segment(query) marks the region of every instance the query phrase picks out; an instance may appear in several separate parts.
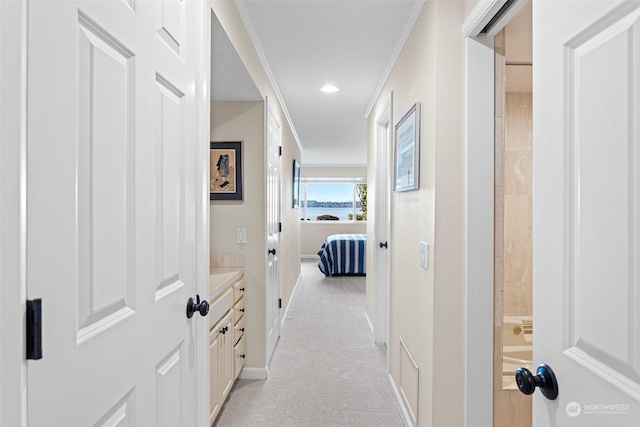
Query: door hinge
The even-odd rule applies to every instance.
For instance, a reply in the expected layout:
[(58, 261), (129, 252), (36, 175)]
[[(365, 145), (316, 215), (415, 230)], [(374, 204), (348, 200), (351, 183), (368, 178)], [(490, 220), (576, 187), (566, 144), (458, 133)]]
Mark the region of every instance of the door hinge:
[(280, 308), (281, 310), (282, 306), (282, 300), (280, 297), (278, 300), (278, 308)]
[(279, 227), (278, 225), (279, 231), (280, 232), (282, 232), (282, 224), (283, 223), (279, 222)]
[(26, 307), (26, 359), (31, 360), (37, 360), (42, 358), (42, 306), (41, 299), (35, 299), (33, 300), (27, 300)]
[(279, 156), (282, 156), (282, 146), (279, 146)]

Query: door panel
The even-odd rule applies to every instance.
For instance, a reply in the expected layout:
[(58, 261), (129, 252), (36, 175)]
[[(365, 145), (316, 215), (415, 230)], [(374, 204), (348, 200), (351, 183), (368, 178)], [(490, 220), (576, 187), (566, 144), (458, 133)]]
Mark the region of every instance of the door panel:
[(273, 251), (267, 253), (267, 340), (266, 359), (268, 364), (274, 351), (280, 335), (280, 309), (278, 305), (281, 290), (280, 283), (280, 264), (279, 260), (280, 254), (279, 229), (280, 215), (280, 163), (279, 148), (281, 144), (281, 128), (267, 104), (267, 207), (267, 240), (268, 250)]
[(133, 180), (130, 174), (133, 158), (131, 130), (134, 122), (133, 112), (130, 107), (133, 99), (132, 74), (132, 51), (104, 30), (81, 10), (78, 14), (78, 96), (78, 120), (79, 136), (76, 142), (77, 162), (78, 278), (78, 344), (109, 328), (133, 314), (133, 274), (134, 264), (130, 258), (134, 242), (132, 218), (134, 210), (131, 201)]
[(534, 323), (534, 358), (536, 363), (547, 363), (553, 368), (558, 379), (560, 393), (557, 401), (546, 401), (539, 393), (534, 398), (534, 425), (640, 425), (640, 317), (638, 308), (640, 304), (640, 152), (639, 148), (640, 112), (640, 3), (636, 2), (533, 2), (534, 60), (534, 137), (537, 149), (534, 155)]
[[(203, 10), (195, 2), (41, 1), (29, 3), (27, 187), (27, 297), (43, 299), (43, 360), (28, 362), (28, 416), (30, 425), (197, 425), (196, 324), (200, 315), (188, 320), (184, 312), (187, 299), (196, 294), (196, 174), (197, 168), (196, 77), (196, 25), (184, 26), (187, 16), (195, 24)], [(174, 47), (159, 35), (159, 28), (171, 37)]]

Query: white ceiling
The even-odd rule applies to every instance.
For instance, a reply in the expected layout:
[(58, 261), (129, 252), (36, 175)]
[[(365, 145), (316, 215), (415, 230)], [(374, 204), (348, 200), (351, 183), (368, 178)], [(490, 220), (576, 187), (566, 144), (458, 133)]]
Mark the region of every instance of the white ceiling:
[[(279, 89), (303, 148), (301, 163), (305, 166), (365, 166), (367, 153), (367, 133), (365, 113), (392, 57), (398, 54), (420, 0), (244, 0), (240, 6), (246, 13), (250, 30), (254, 32), (269, 68)], [(233, 93), (223, 94), (225, 89), (232, 92), (233, 82), (222, 83), (213, 74), (212, 90), (214, 99), (233, 99)], [(318, 89), (328, 83), (336, 85), (342, 90), (332, 94), (321, 93)], [(220, 62), (224, 62), (233, 55), (225, 54), (213, 52)], [(240, 75), (238, 71), (218, 69), (218, 73)], [(218, 43), (213, 48), (224, 50)], [(218, 66), (231, 67), (226, 64)]]

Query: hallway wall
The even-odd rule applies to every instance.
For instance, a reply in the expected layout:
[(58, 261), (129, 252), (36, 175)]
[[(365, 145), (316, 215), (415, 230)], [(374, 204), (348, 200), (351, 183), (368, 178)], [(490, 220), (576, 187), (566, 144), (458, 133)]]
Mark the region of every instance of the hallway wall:
[[(282, 232), (280, 236), (281, 240), (281, 287), (282, 309), (281, 313), (283, 317), (290, 302), (294, 287), (300, 276), (300, 221), (295, 210), (291, 208), (290, 203), (292, 195), (292, 171), (290, 167), (294, 158), (300, 162), (301, 156), (301, 148), (288, 121), (283, 108), (278, 101), (275, 91), (271, 84), (236, 6), (234, 2), (223, 0), (209, 0), (209, 5), (215, 14), (241, 59), (258, 90), (263, 97), (268, 98), (269, 105), (282, 128), (281, 187), (281, 210)], [(266, 350), (258, 345), (254, 348), (257, 354), (248, 356), (246, 367), (264, 368), (266, 362), (264, 357)], [(266, 332), (265, 321), (265, 316), (260, 317), (262, 332)], [(264, 156), (261, 162), (261, 170), (264, 170)], [(262, 249), (266, 252), (266, 243)], [(262, 209), (266, 209), (265, 203)], [(264, 287), (260, 289), (264, 293)]]
[[(368, 119), (369, 197), (375, 197), (376, 174), (375, 121), (393, 90), (393, 127), (415, 102), (422, 102), (420, 153), (420, 185), (418, 190), (391, 194), (391, 254), (390, 373), (396, 386), (406, 388), (410, 393), (408, 405), (417, 417), (417, 425), (458, 426), (464, 424), (464, 307), (465, 224), (464, 217), (465, 115), (465, 47), (461, 29), (463, 21), (476, 2), (434, 0), (426, 3)], [(368, 224), (368, 265), (373, 266), (374, 219), (372, 209)], [(373, 278), (367, 275), (368, 317), (374, 319)], [(419, 265), (419, 241), (429, 243), (428, 269)], [(406, 361), (412, 358), (418, 366), (416, 384)], [(405, 356), (405, 346), (411, 357)]]

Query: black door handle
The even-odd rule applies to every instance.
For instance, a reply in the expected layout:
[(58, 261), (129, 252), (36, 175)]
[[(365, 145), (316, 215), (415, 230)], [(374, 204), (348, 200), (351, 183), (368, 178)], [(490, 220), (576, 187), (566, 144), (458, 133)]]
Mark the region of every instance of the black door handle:
[(388, 242), (385, 241), (384, 243), (380, 242), (379, 244), (380, 248), (388, 248)]
[(535, 376), (527, 369), (523, 367), (517, 369), (515, 373), (516, 382), (520, 391), (524, 394), (529, 395), (533, 394), (536, 387), (539, 387), (543, 395), (550, 400), (555, 400), (558, 395), (558, 384), (553, 370), (547, 364), (541, 364), (537, 369), (537, 375)]
[(197, 300), (194, 300), (191, 296), (188, 300), (186, 311), (187, 317), (191, 318), (196, 311), (199, 312), (201, 316), (206, 316), (209, 311), (209, 303), (205, 300), (201, 302), (199, 295), (196, 295)]
[(275, 248), (273, 249), (268, 249), (268, 253), (271, 254), (275, 255), (276, 254), (276, 250)]

